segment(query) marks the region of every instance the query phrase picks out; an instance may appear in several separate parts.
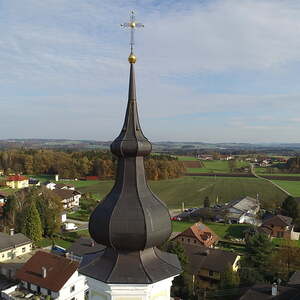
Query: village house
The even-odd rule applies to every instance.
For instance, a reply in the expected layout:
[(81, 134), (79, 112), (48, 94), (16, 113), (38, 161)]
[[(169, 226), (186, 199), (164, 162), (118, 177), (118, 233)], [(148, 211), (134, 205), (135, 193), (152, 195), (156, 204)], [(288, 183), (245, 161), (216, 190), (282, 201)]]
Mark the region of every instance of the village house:
[(29, 179), (27, 177), (19, 175), (11, 175), (13, 176), (9, 176), (6, 181), (6, 185), (11, 188), (16, 189), (26, 188), (29, 187)]
[(53, 189), (55, 190), (51, 190), (61, 199), (63, 205), (63, 209), (66, 210), (74, 209), (79, 207), (79, 202), (81, 197), (81, 193), (77, 191), (66, 189)]
[(286, 216), (280, 215), (275, 215), (273, 216), (269, 216), (267, 219), (263, 220), (263, 221), (262, 225), (258, 228), (259, 232), (263, 233), (271, 237), (281, 238), (295, 240), (299, 240), (299, 237), (300, 233), (294, 231), (294, 225), (292, 225), (292, 218)]
[(2, 298), (14, 300), (27, 298), (30, 299), (34, 295), (50, 296), (51, 299), (62, 300), (84, 300), (88, 295), (88, 288), (86, 278), (78, 272), (79, 263), (57, 255), (50, 253), (39, 251), (24, 264), (22, 268), (17, 271), (16, 277), (21, 283), (2, 291)]
[(106, 246), (99, 244), (95, 242), (90, 238), (86, 237), (81, 237), (74, 242), (73, 242), (71, 246), (67, 249), (67, 253), (66, 255), (69, 259), (74, 260), (81, 262), (84, 256), (96, 254), (105, 250)]
[(188, 259), (187, 272), (193, 276), (195, 280), (201, 288), (212, 289), (217, 288), (218, 285), (221, 279), (221, 275), (230, 268), (236, 272), (238, 269), (238, 263), (240, 256), (236, 253), (229, 251), (222, 250), (196, 246), (192, 245), (184, 244), (185, 253)]
[(21, 233), (14, 234), (12, 229), (10, 234), (5, 234), (7, 233), (0, 232), (0, 274), (10, 279), (14, 278), (16, 269), (18, 265), (12, 261), (16, 260), (21, 261), (20, 257), (24, 257), (29, 254), (32, 250), (33, 244), (31, 240)]
[(202, 223), (198, 222), (179, 234), (174, 238), (173, 237), (173, 241), (177, 241), (181, 243), (182, 244), (187, 244), (191, 245), (200, 246), (212, 247), (218, 243), (219, 239), (219, 238), (212, 230)]
[(224, 205), (219, 209), (221, 215), (218, 217), (218, 221), (225, 221), (233, 224), (238, 223), (242, 224), (243, 223), (256, 225), (256, 226), (261, 224), (261, 221), (257, 218), (257, 214), (260, 209), (260, 205), (259, 200), (248, 196), (241, 199), (234, 200)]

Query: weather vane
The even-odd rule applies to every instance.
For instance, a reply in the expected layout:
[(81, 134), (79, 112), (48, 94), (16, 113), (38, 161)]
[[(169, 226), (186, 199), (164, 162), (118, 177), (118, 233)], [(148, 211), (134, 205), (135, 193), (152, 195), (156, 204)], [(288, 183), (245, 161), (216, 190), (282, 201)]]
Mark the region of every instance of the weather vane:
[(136, 61), (136, 57), (133, 53), (133, 47), (135, 43), (134, 42), (134, 37), (135, 29), (138, 28), (144, 27), (145, 26), (141, 23), (136, 22), (135, 18), (135, 14), (134, 11), (131, 11), (130, 18), (130, 22), (121, 24), (121, 27), (128, 28), (130, 28), (131, 32), (130, 39), (130, 48), (131, 50), (130, 55), (128, 59), (130, 63), (135, 63)]

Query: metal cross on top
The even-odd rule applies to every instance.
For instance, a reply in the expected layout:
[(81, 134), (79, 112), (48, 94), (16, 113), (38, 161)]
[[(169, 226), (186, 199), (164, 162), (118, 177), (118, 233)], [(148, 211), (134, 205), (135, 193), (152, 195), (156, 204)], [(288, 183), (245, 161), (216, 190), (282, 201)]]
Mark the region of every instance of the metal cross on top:
[(131, 11), (130, 18), (130, 22), (121, 24), (121, 27), (128, 28), (128, 26), (131, 30), (131, 36), (130, 40), (131, 54), (133, 54), (134, 36), (135, 29), (138, 28), (144, 27), (145, 26), (141, 23), (136, 22), (135, 18), (135, 14), (134, 11)]

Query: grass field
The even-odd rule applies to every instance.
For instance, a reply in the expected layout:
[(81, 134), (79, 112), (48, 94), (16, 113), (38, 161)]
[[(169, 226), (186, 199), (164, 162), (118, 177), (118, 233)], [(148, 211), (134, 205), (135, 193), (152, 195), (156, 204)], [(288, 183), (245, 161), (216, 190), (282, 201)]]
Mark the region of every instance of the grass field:
[(283, 172), (269, 173), (267, 168), (261, 167), (255, 167), (254, 171), (255, 171), (256, 174), (260, 175), (277, 176), (300, 176), (300, 173), (287, 173)]
[(176, 156), (179, 161), (199, 161), (197, 158), (190, 156)]
[(272, 181), (280, 186), (286, 190), (291, 194), (296, 197), (300, 197), (300, 182), (298, 181), (290, 181), (276, 180), (272, 180)]
[[(204, 167), (202, 168), (189, 168), (188, 167), (187, 172), (192, 173), (230, 173), (230, 170), (228, 161), (216, 160), (212, 161), (203, 161)], [(240, 168), (243, 167), (248, 166), (250, 165), (246, 162), (242, 161), (236, 161), (236, 168)]]
[(231, 237), (239, 239), (244, 238), (244, 231), (252, 227), (251, 225), (243, 224), (232, 224), (212, 223), (206, 223), (207, 226), (212, 230), (222, 239), (226, 239), (226, 236), (230, 235)]
[[(223, 203), (246, 196), (256, 197), (257, 193), (258, 193), (262, 203), (266, 208), (271, 208), (278, 205), (286, 198), (286, 194), (267, 181), (255, 178), (242, 178), (236, 177), (232, 178), (226, 177), (196, 177), (188, 176), (177, 179), (156, 181), (150, 181), (149, 184), (154, 193), (158, 195), (161, 200), (163, 200), (170, 209), (181, 208), (183, 201), (186, 207), (198, 207), (202, 205), (203, 201), (207, 195), (210, 199), (212, 204), (215, 203), (217, 196), (220, 203)], [(84, 192), (90, 192), (96, 195), (97, 199), (102, 199), (111, 189), (113, 185), (113, 181), (95, 181), (97, 183), (80, 187), (79, 191)]]

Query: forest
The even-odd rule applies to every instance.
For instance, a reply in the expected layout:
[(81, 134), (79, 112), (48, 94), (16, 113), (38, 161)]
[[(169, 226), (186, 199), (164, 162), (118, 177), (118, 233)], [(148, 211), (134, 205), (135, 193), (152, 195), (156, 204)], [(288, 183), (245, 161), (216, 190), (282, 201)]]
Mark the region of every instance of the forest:
[[(31, 149), (14, 149), (0, 152), (0, 167), (6, 175), (13, 173), (28, 174), (33, 174), (37, 175), (46, 174), (52, 175), (59, 174), (60, 178), (83, 178), (86, 176), (97, 176), (102, 179), (109, 179), (114, 178), (115, 174), (117, 158), (112, 155), (109, 151), (100, 150), (78, 151), (67, 150)], [(185, 168), (182, 162), (178, 161), (177, 158), (169, 155), (151, 155), (145, 159), (146, 174), (148, 179), (155, 180), (177, 178), (181, 176), (185, 173)]]

